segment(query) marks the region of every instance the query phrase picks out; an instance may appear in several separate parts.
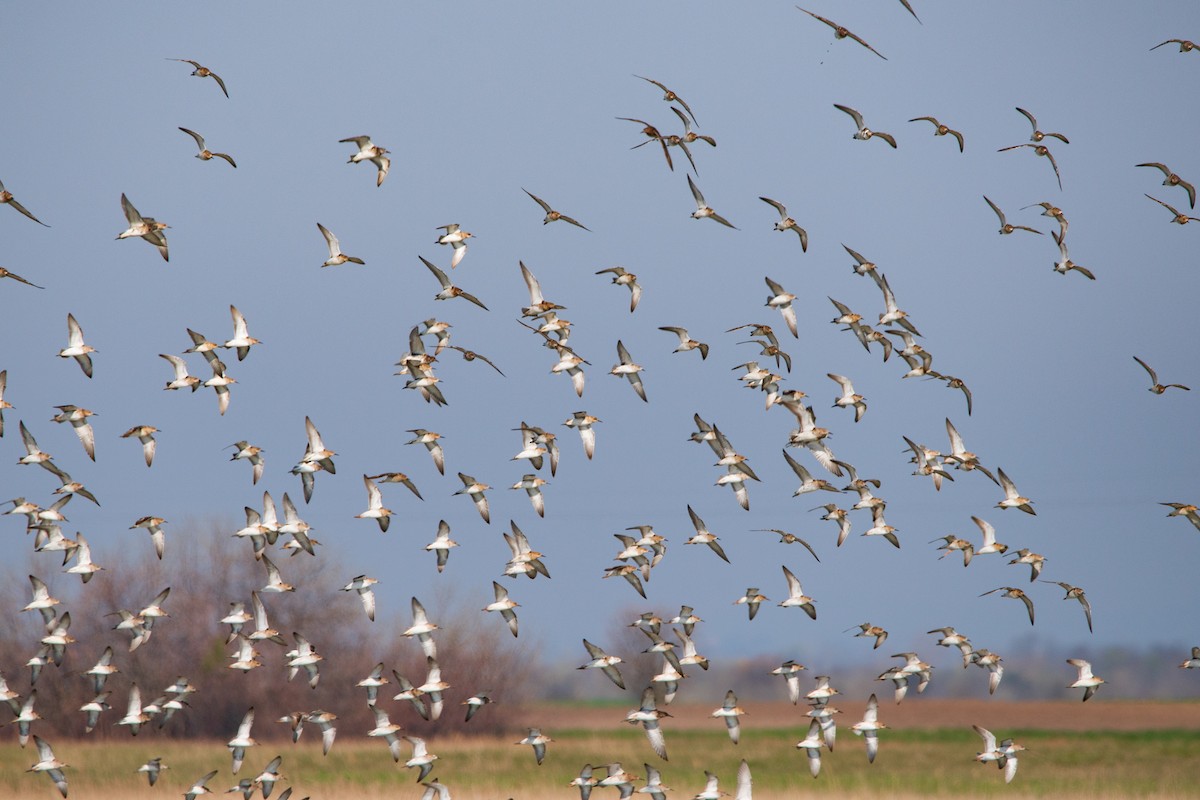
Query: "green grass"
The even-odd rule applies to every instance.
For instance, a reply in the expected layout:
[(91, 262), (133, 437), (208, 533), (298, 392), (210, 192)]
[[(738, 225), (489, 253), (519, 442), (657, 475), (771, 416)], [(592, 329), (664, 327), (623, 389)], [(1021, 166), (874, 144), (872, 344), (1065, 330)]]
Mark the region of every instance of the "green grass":
[[(797, 730), (744, 730), (740, 746), (734, 746), (722, 731), (667, 730), (668, 763), (654, 757), (639, 727), (609, 730), (555, 730), (544, 765), (537, 767), (530, 747), (511, 744), (521, 737), (430, 740), (430, 749), (440, 756), (432, 774), (450, 787), (456, 800), (553, 797), (574, 800), (578, 795), (566, 786), (584, 763), (622, 762), (627, 770), (644, 776), (644, 761), (659, 768), (675, 799), (686, 800), (702, 788), (706, 768), (719, 775), (724, 789), (732, 792), (737, 765), (743, 757), (751, 763), (756, 795), (764, 800), (806, 794), (835, 797), (1066, 797), (1087, 798), (1196, 796), (1195, 766), (1200, 762), (1200, 731), (1089, 732), (1005, 731), (1027, 747), (1015, 782), (1007, 787), (999, 770), (972, 761), (981, 741), (968, 730), (882, 731), (878, 760), (868, 765), (862, 743), (846, 728), (839, 729), (836, 752), (824, 754), (820, 778), (810, 778), (804, 756), (793, 746), (802, 734)], [(385, 744), (342, 730), (329, 757), (322, 757), (317, 742), (271, 742), (252, 749), (239, 776), (231, 776), (229, 754), (220, 742), (190, 743), (156, 740), (152, 736), (108, 741), (62, 740), (53, 744), (58, 757), (73, 765), (68, 771), (72, 798), (102, 800), (179, 797), (192, 781), (212, 769), (221, 770), (209, 785), (219, 795), (243, 777), (253, 777), (273, 755), (283, 754), (283, 770), (298, 799), (310, 794), (314, 800), (363, 800), (420, 797), (415, 772), (392, 762)], [(16, 800), (55, 798), (58, 794), (46, 777), (23, 772), (37, 759), (32, 744), (22, 751), (14, 744), (0, 748), (0, 797)], [(135, 767), (157, 754), (171, 767), (152, 790)], [(616, 798), (615, 790), (596, 790), (595, 800)]]

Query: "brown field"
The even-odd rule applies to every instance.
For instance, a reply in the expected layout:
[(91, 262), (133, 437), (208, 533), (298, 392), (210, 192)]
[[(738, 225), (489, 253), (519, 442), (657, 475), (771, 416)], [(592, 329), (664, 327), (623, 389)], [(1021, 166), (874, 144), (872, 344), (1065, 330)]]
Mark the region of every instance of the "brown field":
[[(881, 719), (897, 730), (969, 729), (974, 723), (993, 730), (1010, 729), (1072, 731), (1200, 730), (1200, 701), (1105, 701), (1099, 696), (1086, 704), (1080, 701), (1006, 701), (986, 699), (925, 699), (911, 695), (899, 706), (891, 702), (891, 692), (879, 694)], [(602, 730), (610, 728), (622, 719), (627, 709), (623, 706), (585, 706), (547, 703), (506, 710), (515, 729), (535, 725), (552, 726), (550, 721), (567, 715), (572, 728)], [(776, 702), (746, 702), (741, 704), (748, 713), (742, 721), (744, 728), (781, 728), (807, 726), (806, 707)], [(670, 706), (672, 729), (706, 729), (721, 724), (708, 717), (712, 707), (677, 703)], [(857, 719), (865, 704), (862, 700), (834, 701), (846, 719)]]
[[(622, 762), (626, 769), (644, 776), (643, 761), (654, 760), (676, 800), (686, 800), (702, 788), (706, 768), (720, 776), (722, 789), (732, 792), (737, 763), (746, 757), (753, 771), (757, 799), (782, 800), (799, 794), (840, 798), (894, 797), (1117, 798), (1134, 797), (1177, 798), (1197, 796), (1195, 768), (1200, 762), (1200, 717), (1196, 703), (1118, 702), (1003, 702), (909, 699), (903, 705), (882, 704), (879, 718), (887, 724), (876, 763), (868, 765), (861, 744), (847, 728), (861, 711), (861, 702), (837, 704), (843, 709), (836, 751), (824, 754), (820, 778), (809, 778), (803, 757), (793, 746), (803, 733), (802, 709), (776, 703), (749, 704), (740, 745), (734, 746), (706, 707), (673, 705), (664, 726), (671, 761), (654, 758), (640, 730), (621, 723), (625, 707), (545, 704), (505, 709), (516, 724), (538, 725), (553, 738), (544, 765), (537, 767), (528, 746), (513, 746), (522, 729), (499, 736), (429, 738), (430, 750), (440, 756), (432, 775), (451, 788), (454, 800), (575, 800), (579, 794), (567, 785), (584, 763)], [(254, 731), (263, 742), (251, 750), (239, 775), (231, 776), (229, 754), (221, 741), (172, 741), (147, 728), (136, 739), (123, 735), (105, 739), (59, 739), (52, 742), (57, 756), (73, 766), (67, 770), (72, 800), (145, 800), (180, 797), (192, 781), (212, 769), (220, 770), (209, 786), (220, 797), (241, 778), (253, 777), (271, 757), (282, 753), (285, 782), (271, 796), (292, 785), (295, 800), (372, 800), (421, 798), (415, 772), (393, 763), (383, 742), (369, 740), (361, 730), (341, 729), (330, 756), (322, 758), (318, 741), (308, 731), (297, 746), (281, 735), (283, 728), (264, 725)], [(0, 749), (0, 798), (7, 800), (55, 800), (57, 792), (46, 777), (23, 772), (36, 758), (32, 744), (22, 751), (14, 742)], [(1012, 736), (1027, 747), (1015, 783), (1006, 786), (997, 770), (972, 762), (981, 740), (969, 729), (974, 722), (1002, 736)], [(133, 770), (150, 756), (160, 756), (171, 767), (153, 790)], [(596, 789), (592, 800), (616, 800), (616, 791)]]

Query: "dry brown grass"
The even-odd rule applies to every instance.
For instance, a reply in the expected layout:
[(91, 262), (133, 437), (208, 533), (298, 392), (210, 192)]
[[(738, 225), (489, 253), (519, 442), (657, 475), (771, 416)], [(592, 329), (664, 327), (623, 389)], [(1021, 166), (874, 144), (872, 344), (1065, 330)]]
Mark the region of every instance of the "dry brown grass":
[[(715, 771), (729, 790), (739, 759), (747, 757), (753, 770), (757, 800), (793, 798), (800, 793), (839, 798), (995, 797), (1113, 798), (1136, 797), (1170, 798), (1195, 796), (1194, 764), (1200, 763), (1200, 726), (1193, 703), (1018, 703), (906, 700), (904, 705), (881, 708), (880, 716), (891, 728), (882, 734), (879, 759), (869, 766), (860, 743), (843, 724), (835, 753), (825, 755), (821, 777), (811, 780), (794, 743), (802, 736), (800, 710), (775, 704), (751, 705), (739, 747), (730, 744), (720, 723), (707, 717), (708, 708), (672, 707), (673, 718), (665, 721), (670, 761), (658, 764), (676, 799), (689, 797), (702, 787), (704, 769)], [(239, 776), (231, 776), (229, 754), (220, 741), (179, 742), (145, 731), (137, 738), (54, 741), (57, 756), (73, 765), (68, 771), (72, 798), (87, 800), (145, 800), (179, 797), (192, 781), (212, 769), (220, 769), (210, 786), (219, 795), (243, 777), (252, 777), (273, 755), (280, 754), (296, 800), (376, 800), (421, 797), (414, 772), (392, 762), (383, 743), (366, 739), (363, 730), (344, 727), (329, 757), (322, 758), (317, 741), (269, 741), (251, 750)], [(653, 757), (640, 730), (620, 723), (624, 709), (547, 704), (507, 709), (555, 738), (543, 766), (535, 766), (530, 747), (513, 745), (522, 733), (464, 738), (456, 735), (429, 737), (430, 749), (441, 757), (432, 773), (452, 789), (454, 800), (574, 800), (578, 795), (566, 786), (583, 764), (621, 761), (628, 770), (644, 775), (643, 762)], [(0, 749), (0, 798), (7, 800), (53, 800), (58, 794), (45, 777), (22, 772), (36, 759), (32, 746), (21, 751), (14, 743)], [(980, 741), (968, 728), (975, 721), (1003, 736), (1012, 735), (1028, 747), (1015, 783), (1006, 787), (998, 771), (972, 762)], [(172, 767), (152, 790), (135, 769), (154, 754)], [(860, 704), (844, 703), (843, 719), (856, 717)], [(596, 790), (594, 800), (615, 800), (615, 791)]]

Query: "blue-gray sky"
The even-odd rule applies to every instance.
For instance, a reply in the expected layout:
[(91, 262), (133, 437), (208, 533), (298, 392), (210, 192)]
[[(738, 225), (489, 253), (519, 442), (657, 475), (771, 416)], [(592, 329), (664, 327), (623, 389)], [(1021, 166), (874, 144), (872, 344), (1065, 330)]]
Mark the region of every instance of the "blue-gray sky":
[[(1193, 344), (1199, 226), (1176, 226), (1146, 192), (1189, 212), (1185, 193), (1137, 163), (1156, 160), (1197, 181), (1195, 81), (1200, 55), (1153, 44), (1200, 35), (1200, 13), (1190, 4), (915, 3), (921, 25), (897, 2), (875, 1), (812, 8), (846, 25), (887, 56), (886, 62), (785, 3), (678, 5), (356, 4), (351, 12), (322, 4), (156, 7), (152, 13), (81, 4), (59, 14), (28, 4), (4, 13), (2, 181), (49, 229), (0, 207), (0, 264), (47, 289), (0, 282), (0, 369), (8, 369), (6, 435), (0, 443), (0, 493), (50, 503), (53, 477), (21, 466), (17, 420), (104, 504), (70, 503), (68, 532), (85, 531), (102, 565), (150, 542), (127, 527), (144, 514), (168, 518), (168, 536), (242, 526), (242, 507), (301, 489), (288, 470), (303, 454), (307, 414), (339, 456), (302, 513), (346, 572), (380, 578), (381, 625), (407, 619), (407, 599), (448, 583), (486, 603), (508, 553), (500, 536), (513, 518), (546, 555), (554, 579), (512, 584), (524, 627), (553, 653), (574, 652), (581, 634), (601, 639), (618, 609), (670, 611), (687, 602), (709, 621), (704, 648), (715, 653), (787, 652), (813, 663), (868, 655), (843, 629), (867, 620), (890, 629), (896, 649), (934, 650), (925, 630), (950, 624), (999, 652), (1031, 631), (1021, 605), (979, 593), (1004, 584), (1028, 589), (1038, 608), (1037, 636), (1070, 644), (1197, 643), (1176, 610), (1194, 605), (1198, 531), (1157, 503), (1200, 500), (1196, 451), (1200, 371)], [(784, 387), (806, 390), (838, 456), (879, 479), (903, 548), (855, 535), (837, 550), (835, 526), (809, 511), (827, 497), (790, 497), (797, 484), (781, 454), (793, 417), (740, 385), (733, 367), (756, 356), (733, 325), (764, 322), (787, 334), (778, 313), (764, 307), (766, 275), (796, 294), (801, 337), (780, 336), (797, 362)], [(843, 242), (879, 264), (941, 371), (963, 377), (975, 395), (970, 418), (959, 393), (913, 378), (832, 325), (831, 295), (873, 321), (884, 307), (874, 283), (851, 273)], [(220, 418), (212, 392), (162, 392), (171, 370), (156, 354), (183, 352), (189, 327), (224, 341), (234, 303), (263, 342), (244, 362), (225, 356), (235, 384), (229, 413)], [(660, 92), (634, 75), (653, 76), (683, 96), (719, 147), (692, 146), (704, 197), (740, 231), (697, 219), (678, 150), (673, 173), (626, 116), (680, 132)], [(960, 474), (940, 491), (910, 473), (902, 435), (944, 451), (947, 416), (989, 468), (1004, 467), (1039, 514), (993, 509), (1002, 492), (979, 474)], [(452, 342), (490, 356), (508, 377), (448, 352), (437, 365), (448, 407), (429, 406), (392, 374), (411, 326), (433, 316), (453, 323)], [(951, 532), (978, 540), (972, 514), (994, 523), (1002, 541), (1046, 555), (1045, 578), (1084, 586), (1095, 609), (1095, 635), (1060, 591), (991, 555), (964, 568), (926, 542)], [(517, 263), (524, 260), (576, 328), (569, 343), (592, 364), (581, 400), (537, 338), (514, 321), (527, 299)], [(564, 456), (538, 520), (523, 493), (506, 489), (528, 469), (512, 457), (521, 420), (558, 432)], [(650, 523), (670, 541), (642, 602), (623, 581), (599, 579), (618, 546), (611, 533)], [(722, 429), (764, 479), (750, 486), (751, 512), (738, 508), (708, 449), (688, 441), (695, 412)], [(448, 266), (434, 227), (455, 221), (477, 236), (452, 278), (491, 308), (432, 301), (437, 286), (417, 256)], [(732, 602), (749, 585), (780, 601), (786, 563), (818, 601), (818, 621), (770, 605), (751, 624)], [(362, 473), (406, 471), (427, 500), (387, 485), (384, 502), (398, 513), (388, 534), (354, 515), (366, 507)], [(120, 241), (122, 192), (145, 214), (169, 223), (170, 264), (139, 239)], [(88, 463), (70, 429), (46, 422), (61, 402), (96, 410), (97, 464)], [(1046, 200), (1065, 210), (1071, 257), (1098, 278), (1055, 274), (1054, 222), (1023, 206)], [(72, 312), (97, 350), (93, 381), (56, 354)], [(339, 139), (365, 134), (392, 151), (392, 172), (381, 188)], [(1017, 105), (1072, 141), (1049, 142), (1063, 175), (1061, 192), (1048, 164), (1023, 147), (1031, 132)], [(620, 338), (643, 367), (649, 404), (607, 373)], [(267, 473), (258, 487), (222, 447), (241, 438), (266, 448)], [(862, 422), (830, 404), (837, 391), (826, 372), (849, 375), (870, 406)], [(733, 564), (690, 546), (689, 503), (721, 538)], [(401, 446), (418, 426), (444, 434), (448, 475), (439, 477), (423, 448)], [(423, 550), (442, 518), (461, 544), (441, 576)], [(491, 526), (456, 491), (460, 470), (491, 484)], [(759, 195), (781, 200), (812, 238), (809, 250), (770, 228), (777, 217)], [(563, 421), (582, 408), (602, 418), (593, 462)], [(367, 264), (324, 269), (320, 221)], [(161, 428), (154, 468), (119, 434), (135, 423)], [(682, 325), (713, 346), (708, 361), (678, 353), (662, 325)], [(1152, 396), (1135, 354), (1198, 392)], [(646, 293), (632, 315), (627, 292), (594, 272), (617, 264), (638, 275)], [(854, 125), (833, 104), (853, 106), (900, 144), (852, 140)], [(545, 225), (524, 187), (593, 229)], [(908, 119), (926, 114), (964, 132), (966, 153)], [(29, 542), (15, 517), (5, 522), (5, 559), (23, 564)], [(1000, 237), (985, 193), (1018, 222), (1046, 232)], [(779, 543), (755, 528), (785, 528), (811, 541), (823, 560)], [(238, 162), (200, 162), (183, 125)], [(216, 86), (170, 58), (196, 59), (225, 78), (229, 99)], [(57, 574), (56, 556), (41, 555), (45, 576)], [(871, 519), (853, 511), (855, 534)]]

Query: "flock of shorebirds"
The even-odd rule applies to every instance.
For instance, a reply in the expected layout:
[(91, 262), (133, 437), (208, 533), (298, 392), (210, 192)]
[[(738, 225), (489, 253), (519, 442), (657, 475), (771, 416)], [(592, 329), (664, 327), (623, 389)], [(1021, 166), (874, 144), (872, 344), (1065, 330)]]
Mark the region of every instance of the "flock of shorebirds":
[[(804, 391), (784, 386), (793, 361), (780, 330), (763, 321), (732, 326), (726, 333), (746, 331), (761, 357), (736, 366), (743, 386), (762, 392), (767, 410), (777, 406), (793, 414), (796, 424), (783, 445), (782, 455), (800, 482), (793, 495), (826, 492), (823, 517), (837, 526), (836, 546), (843, 546), (852, 530), (852, 511), (870, 512), (871, 525), (859, 533), (901, 547), (897, 529), (888, 524), (880, 480), (861, 477), (854, 465), (835, 456)], [(270, 548), (315, 555), (318, 541), (286, 492), (280, 514), (270, 493), (264, 491), (262, 511), (246, 507), (246, 525), (232, 535), (247, 541), (267, 580), (248, 603), (233, 600), (228, 614), (214, 624), (229, 625), (230, 669), (249, 671), (264, 665), (258, 646), (289, 643), (269, 622), (265, 596), (295, 590), (269, 555)], [(430, 775), (438, 758), (421, 736), (406, 735), (376, 703), (380, 689), (392, 682), (425, 720), (441, 716), (447, 684), (437, 659), (436, 625), (414, 596), (411, 625), (403, 634), (419, 642), (428, 668), (424, 680), (410, 680), (380, 664), (356, 686), (365, 689), (376, 727), (362, 734), (385, 741), (393, 759), (416, 771), (428, 799), (449, 800), (451, 790)], [(895, 354), (908, 366), (901, 377), (933, 379), (962, 394), (969, 415), (974, 398), (964, 379), (937, 370), (912, 316), (904, 311), (881, 268), (845, 244), (855, 274), (871, 279), (881, 292), (883, 309), (873, 319), (830, 297), (838, 314), (831, 320), (886, 362)], [(687, 667), (710, 668), (692, 636), (700, 618), (687, 606), (667, 620), (649, 611), (633, 622), (662, 664), (624, 720), (643, 728), (654, 754), (667, 760), (666, 717)], [(87, 583), (101, 570), (84, 535), (63, 533), (64, 509), (76, 496), (99, 505), (97, 498), (44, 451), (23, 419), (17, 424), (24, 452), (19, 464), (40, 466), (58, 479), (57, 500), (45, 506), (16, 497), (5, 514), (25, 517), (38, 552), (63, 553), (65, 571)], [(243, 360), (259, 345), (245, 316), (231, 304), (232, 336), (222, 343), (188, 328), (192, 346), (181, 354), (160, 354), (172, 367), (165, 391), (213, 389), (221, 416), (230, 408), (232, 384), (221, 351)], [(948, 450), (939, 450), (904, 436), (916, 476), (929, 479), (936, 488), (974, 472), (994, 482), (1000, 491), (995, 508), (1037, 513), (1003, 468), (985, 466), (947, 417)], [(451, 342), (451, 323), (433, 317), (413, 326), (396, 375), (434, 407), (447, 403), (434, 368), (447, 349), (504, 373), (489, 357)], [(558, 314), (566, 308), (547, 299), (535, 274), (522, 262), (519, 267), (530, 298), (519, 319), (555, 357), (549, 371), (570, 376), (574, 395), (583, 398), (588, 362), (571, 345), (572, 323)], [(817, 676), (813, 689), (803, 691), (800, 663), (790, 659), (771, 672), (784, 678), (791, 704), (808, 704), (809, 730), (799, 743), (814, 778), (820, 775), (822, 752), (834, 750), (837, 729), (830, 676)], [(942, 557), (961, 554), (964, 568), (975, 558), (989, 555), (1031, 568), (1029, 583), (1054, 583), (1080, 605), (1090, 632), (1093, 609), (1082, 586), (1040, 578), (1046, 559), (1028, 547), (1013, 549), (998, 540), (994, 525), (974, 515), (978, 540), (950, 534), (935, 540)], [(658, 151), (672, 172), (681, 153), (695, 173), (695, 146), (717, 147), (714, 137), (696, 131), (696, 117), (683, 97), (656, 79), (636, 76), (660, 89), (683, 133), (666, 133), (643, 119), (627, 117)], [(45, 628), (29, 663), (33, 683), (46, 666), (60, 665), (70, 643), (70, 617), (39, 576), (29, 575), (32, 598), (22, 610), (38, 612)], [(666, 555), (666, 539), (646, 524), (614, 535), (622, 545), (603, 577), (621, 577), (642, 597), (652, 571)], [(538, 517), (546, 516), (543, 468), (556, 475), (560, 453), (555, 433), (521, 422), (519, 460), (531, 470), (508, 488), (526, 492)], [(739, 506), (749, 510), (749, 489), (760, 477), (718, 426), (695, 414), (692, 441), (709, 447), (718, 460), (717, 486), (729, 486)], [(66, 797), (66, 766), (34, 730), (36, 689), (22, 696), (0, 677), (0, 696), (12, 709), (21, 747), (32, 737), (39, 757), (29, 771), (46, 773)], [(182, 676), (149, 704), (135, 683), (128, 686), (125, 715), (115, 723), (136, 735), (141, 726), (182, 712), (195, 688)], [(613, 762), (599, 769), (587, 764), (571, 783), (586, 800), (594, 787), (615, 787), (623, 799), (640, 792), (661, 800), (667, 791), (658, 768), (645, 763), (645, 784)], [(440, 227), (436, 244), (450, 249), (446, 269), (419, 257), (439, 285), (435, 300), (463, 299), (487, 311), (488, 306), (449, 277), (464, 261), (473, 234), (451, 223)], [(937, 645), (958, 650), (964, 668), (974, 665), (988, 672), (988, 693), (995, 693), (1004, 673), (1003, 659), (948, 626), (929, 630)], [(306, 419), (306, 450), (290, 471), (300, 479), (304, 502), (312, 500), (318, 476), (335, 473), (334, 456), (311, 419)], [(355, 517), (374, 521), (385, 533), (395, 512), (385, 506), (383, 484), (400, 484), (423, 500), (413, 480), (402, 472), (362, 475), (368, 507)], [(130, 653), (147, 643), (166, 610), (169, 587), (141, 610), (117, 610)], [(503, 576), (550, 577), (542, 556), (515, 522), (503, 535), (512, 552)], [(900, 703), (911, 686), (923, 693), (934, 669), (913, 651), (879, 676)], [(123, 193), (119, 199), (127, 226), (116, 238), (142, 238), (168, 260), (167, 224), (142, 214)], [(106, 680), (118, 671), (111, 645), (87, 672), (96, 697), (81, 708), (89, 733), (110, 708)], [(1022, 745), (974, 725), (983, 745), (974, 760), (999, 765), (1007, 782), (1014, 778)], [(315, 688), (323, 656), (305, 636), (295, 632), (283, 662), (291, 678), (302, 672)], [(372, 164), (377, 188), (385, 183), (391, 164), (387, 151), (368, 136), (350, 136), (350, 164)], [(94, 349), (74, 314), (67, 314), (67, 344), (58, 353), (92, 379)], [(1030, 140), (1001, 150), (1027, 149), (1049, 161), (1060, 189), (1063, 179), (1046, 139), (1069, 143), (1064, 133), (1042, 131), (1033, 113), (1017, 107), (1032, 129)], [(96, 461), (92, 410), (61, 404), (51, 421), (71, 424), (89, 460)], [(795, 299), (782, 282), (766, 276), (766, 308), (779, 312), (786, 332), (799, 339)], [(321, 709), (284, 715), (297, 741), (306, 723), (320, 729), (325, 754), (334, 745), (337, 715)], [(1068, 258), (1065, 213), (1051, 202), (1034, 203), (1059, 225), (1051, 234), (1061, 254), (1054, 271), (1097, 277)], [(876, 694), (870, 695), (863, 718), (849, 728), (865, 741), (867, 759), (874, 762), (883, 729)], [(622, 658), (584, 638), (588, 661), (578, 668), (599, 670), (623, 691)], [(620, 339), (610, 375), (627, 380), (639, 399), (649, 402), (640, 366)], [(861, 421), (869, 406), (848, 376), (830, 372), (838, 391), (833, 403)], [(787, 594), (778, 607), (798, 608), (814, 620), (818, 609), (791, 568), (781, 566)], [(252, 746), (255, 709), (250, 707), (228, 744), (235, 775)], [(231, 790), (268, 797), (282, 776), (277, 756), (256, 777), (243, 779)], [(504, 586), (493, 580), (494, 600), (482, 611), (498, 613), (513, 636), (518, 636), (518, 606)], [(593, 458), (599, 418), (581, 409), (561, 424), (579, 433), (587, 459)], [(732, 689), (713, 713), (737, 745), (743, 711)], [(487, 484), (459, 471), (462, 489), (485, 523), (491, 523)], [(446, 473), (440, 432), (414, 428), (408, 444), (426, 447), (439, 473)], [(1068, 659), (1085, 702), (1105, 682), (1085, 659)], [(644, 290), (636, 275), (619, 266), (597, 271), (630, 292), (630, 313), (636, 310)], [(158, 559), (168, 558), (164, 518), (144, 515), (130, 526), (148, 532)], [(365, 262), (346, 253), (334, 232), (317, 222), (328, 252), (322, 268)], [(708, 546), (719, 559), (729, 560), (717, 537), (689, 505), (694, 534), (685, 543)], [(795, 233), (804, 252), (809, 236), (778, 199), (759, 198), (780, 216), (773, 230)], [(139, 423), (120, 436), (139, 441), (147, 468), (155, 461), (157, 427)], [(691, 217), (736, 227), (713, 208), (689, 173), (686, 180), (696, 205)], [(263, 449), (241, 439), (230, 459), (250, 463), (254, 485), (264, 475)], [(435, 555), (437, 571), (445, 569), (455, 543), (444, 520), (426, 549)], [(679, 341), (674, 351), (709, 358), (710, 344), (693, 339), (683, 326), (660, 327)], [(896, 136), (869, 128), (858, 110), (837, 104), (854, 122), (856, 140), (879, 139), (897, 149)], [(369, 618), (375, 620), (374, 578), (363, 574), (342, 587), (358, 595)], [(1160, 162), (1146, 162), (1164, 175), (1163, 185), (1185, 192), (1189, 210), (1195, 206), (1195, 187)], [(998, 586), (981, 593), (1020, 601), (1034, 625), (1034, 600), (1021, 586)], [(590, 230), (546, 200), (522, 189), (551, 221)], [(530, 747), (541, 765), (552, 739), (533, 727), (518, 744)], [(884, 55), (855, 33), (816, 13), (799, 10), (884, 59)], [(219, 159), (236, 168), (232, 155), (210, 151), (202, 134), (179, 127), (196, 142), (200, 161)], [(951, 136), (964, 153), (965, 135), (930, 115), (909, 120), (930, 123), (935, 136)], [(751, 621), (768, 598), (754, 586), (732, 602), (746, 607)], [(1005, 212), (985, 195), (1003, 233), (1043, 233), (1027, 225), (1009, 223)], [(889, 632), (866, 621), (850, 629), (880, 648)], [(1160, 382), (1155, 369), (1136, 355), (1155, 395), (1187, 385)], [(1197, 505), (1170, 501), (1170, 516), (1183, 517), (1200, 531)], [(229, 97), (220, 75), (191, 59), (172, 59), (190, 64), (196, 77), (209, 78)], [(0, 202), (42, 225), (41, 221), (0, 184)], [(465, 699), (467, 721), (492, 701), (485, 690)], [(737, 778), (737, 800), (750, 798), (750, 767), (744, 760)], [(830, 478), (817, 477), (787, 450), (807, 451)], [(187, 800), (209, 793), (214, 769), (184, 791)], [(718, 776), (706, 773), (706, 785), (692, 800), (718, 800)], [(819, 562), (815, 548), (789, 531), (771, 529), (785, 544), (799, 543)], [(1198, 219), (1147, 193), (1182, 225)], [(155, 757), (139, 768), (154, 786), (164, 765)], [(188, 355), (200, 355), (213, 377), (193, 376)], [(0, 437), (6, 408), (7, 371), (0, 371)], [(0, 277), (42, 288), (16, 273), (0, 268)], [(846, 492), (859, 498), (847, 508), (829, 495)], [(1200, 646), (1179, 667), (1200, 668)], [(1175, 42), (1183, 53), (1196, 48), (1187, 40), (1171, 39), (1153, 49)]]

